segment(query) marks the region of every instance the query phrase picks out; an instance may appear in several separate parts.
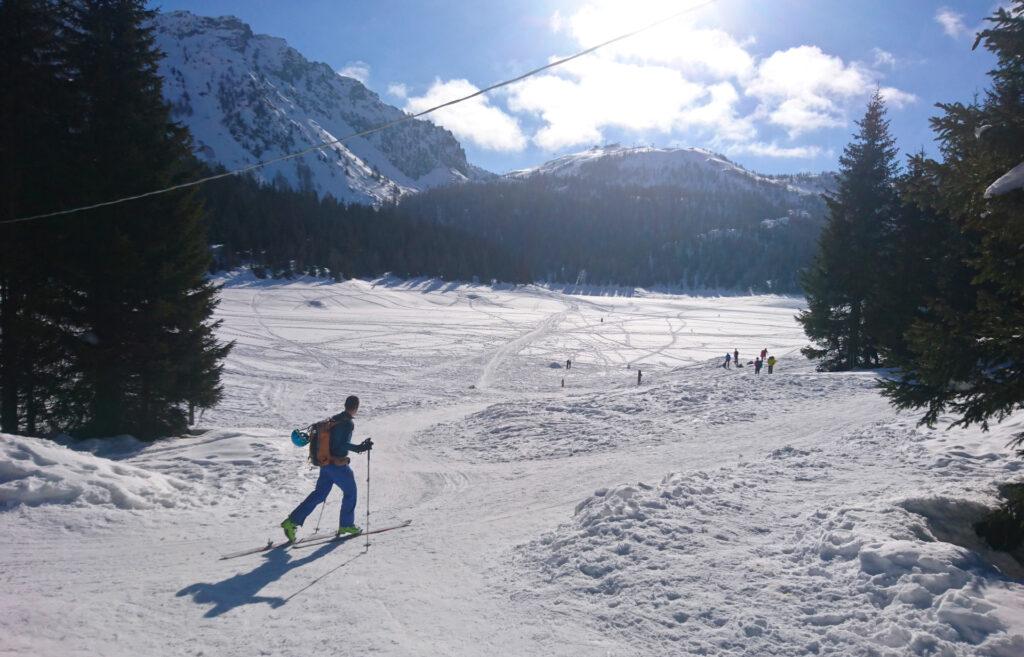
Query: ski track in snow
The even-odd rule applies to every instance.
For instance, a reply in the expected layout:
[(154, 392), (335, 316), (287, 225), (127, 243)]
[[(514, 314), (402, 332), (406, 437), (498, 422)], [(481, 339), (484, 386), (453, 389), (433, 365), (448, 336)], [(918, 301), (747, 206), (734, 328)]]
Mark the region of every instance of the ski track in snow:
[[(10, 538), (0, 549), (0, 655), (286, 655), (311, 653), (334, 641), (346, 654), (411, 655), (918, 655), (1018, 657), (1024, 653), (1024, 586), (1018, 564), (983, 548), (964, 528), (993, 497), (996, 482), (1019, 476), (1020, 461), (1006, 458), (1005, 439), (1024, 424), (1019, 416), (994, 432), (926, 430), (889, 408), (873, 388), (873, 374), (818, 374), (797, 354), (804, 340), (792, 318), (801, 301), (783, 297), (694, 298), (653, 295), (582, 297), (531, 286), (506, 290), (433, 281), (263, 282), (237, 272), (223, 279), (221, 337), (238, 342), (225, 367), (225, 401), (201, 417), (199, 435), (145, 445), (128, 437), (65, 446), (33, 438), (0, 436), (0, 522)], [(219, 555), (278, 539), (277, 525), (311, 488), (315, 475), (286, 433), (337, 410), (350, 392), (363, 398), (356, 437), (373, 436), (371, 528), (412, 517), (412, 526), (372, 537), (369, 552), (357, 541), (217, 561)], [(724, 353), (738, 347), (744, 364), (765, 345), (782, 360), (773, 376), (716, 367)], [(364, 521), (366, 459), (352, 460), (361, 495), (356, 518)], [(338, 493), (332, 492), (320, 529), (337, 523)], [(314, 532), (318, 510), (301, 531)]]

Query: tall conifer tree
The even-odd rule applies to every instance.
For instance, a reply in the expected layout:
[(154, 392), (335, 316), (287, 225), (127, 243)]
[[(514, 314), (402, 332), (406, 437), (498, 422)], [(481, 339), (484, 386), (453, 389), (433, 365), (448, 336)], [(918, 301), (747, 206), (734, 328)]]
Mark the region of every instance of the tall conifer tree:
[(957, 229), (948, 218), (931, 206), (938, 184), (928, 159), (920, 153), (909, 158), (906, 172), (899, 178), (898, 187), (901, 203), (891, 223), (887, 225), (879, 251), (872, 264), (879, 278), (879, 285), (873, 308), (880, 320), (875, 323), (875, 336), (882, 360), (886, 365), (900, 367), (915, 357), (906, 334), (914, 321), (926, 316), (927, 301), (941, 294), (943, 289), (967, 283), (962, 275), (965, 245)]
[(895, 142), (891, 136), (883, 99), (876, 90), (863, 118), (857, 122), (859, 129), (841, 157), (837, 193), (827, 198), (829, 217), (820, 239), (818, 256), (802, 279), (809, 308), (797, 317), (814, 346), (805, 347), (803, 353), (811, 358), (821, 359), (821, 369), (836, 370), (878, 366), (879, 354), (876, 336), (885, 317), (880, 315), (878, 299), (880, 280), (873, 263), (882, 247), (885, 233), (897, 210), (895, 183), (897, 171)]
[(3, 223), (12, 218), (44, 211), (68, 198), (65, 183), (72, 172), (68, 167), (68, 139), (78, 118), (78, 108), (70, 81), (73, 76), (64, 45), (66, 14), (64, 4), (51, 0), (0, 0), (0, 159), (0, 430), (15, 433), (23, 431), (34, 433), (43, 427), (54, 406), (52, 402), (67, 380), (65, 345), (59, 323), (52, 315), (60, 306), (63, 235), (58, 221), (48, 220), (25, 223)]
[(928, 175), (935, 181), (928, 193), (918, 196), (915, 201), (948, 218), (957, 235), (950, 251), (960, 254), (959, 262), (941, 273), (939, 293), (929, 300), (927, 312), (913, 324), (907, 336), (914, 356), (905, 361), (901, 378), (885, 385), (885, 393), (901, 408), (925, 408), (924, 422), (935, 422), (944, 412), (951, 412), (961, 426), (1001, 419), (1024, 405), (1024, 259), (1024, 189), (1011, 189), (1003, 194), (985, 194), (991, 184), (1024, 161), (1024, 0), (1015, 0), (1011, 9), (1000, 8), (989, 20), (993, 25), (980, 33), (977, 41), (997, 56), (997, 68), (991, 72), (992, 86), (980, 104), (940, 104), (943, 114), (932, 121), (941, 148), (942, 162), (927, 162)]
[[(72, 299), (72, 323), (90, 339), (77, 341), (73, 356), (80, 372), (75, 390), (82, 414), (77, 419), (79, 434), (100, 436), (128, 432), (145, 438), (185, 429), (187, 406), (207, 407), (218, 401), (220, 363), (230, 346), (217, 345), (210, 320), (215, 304), (215, 288), (204, 278), (209, 259), (200, 205), (190, 191), (162, 195), (89, 212), (65, 221), (76, 249), (70, 257), (75, 266), (77, 293)], [(84, 125), (76, 140), (79, 203), (98, 201), (170, 185), (194, 174), (188, 132), (172, 122), (162, 95), (157, 63), (159, 58), (149, 22), (153, 15), (142, 0), (77, 0), (72, 3), (75, 31), (70, 40), (70, 52), (77, 69), (76, 85), (83, 100)]]

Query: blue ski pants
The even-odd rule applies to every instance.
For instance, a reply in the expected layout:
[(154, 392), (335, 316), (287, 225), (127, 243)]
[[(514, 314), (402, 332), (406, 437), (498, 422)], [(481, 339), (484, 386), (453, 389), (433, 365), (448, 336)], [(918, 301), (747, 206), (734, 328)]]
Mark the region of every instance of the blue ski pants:
[(329, 494), (333, 485), (337, 485), (341, 490), (343, 495), (340, 514), (340, 527), (354, 526), (354, 515), (357, 499), (357, 489), (353, 471), (348, 465), (331, 465), (321, 467), (319, 476), (314, 489), (296, 509), (288, 516), (296, 525), (302, 525), (309, 514), (313, 512), (318, 505), (325, 501)]

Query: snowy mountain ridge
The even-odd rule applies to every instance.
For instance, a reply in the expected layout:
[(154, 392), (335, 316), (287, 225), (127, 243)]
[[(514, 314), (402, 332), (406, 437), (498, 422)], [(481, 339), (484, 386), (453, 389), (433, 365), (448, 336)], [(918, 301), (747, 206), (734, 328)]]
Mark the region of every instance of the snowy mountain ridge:
[[(294, 152), (404, 117), (405, 112), (387, 104), (357, 80), (339, 75), (324, 63), (311, 62), (280, 38), (255, 34), (247, 24), (235, 17), (203, 17), (184, 11), (157, 14), (154, 23), (156, 44), (165, 55), (159, 66), (165, 98), (172, 107), (173, 118), (187, 126), (193, 135), (195, 153), (203, 161), (233, 169)], [(461, 145), (450, 132), (426, 121), (412, 120), (377, 133), (329, 145), (304, 156), (268, 166), (255, 172), (259, 179), (332, 196), (341, 201), (380, 204), (423, 189), (490, 175), (468, 163)]]
[(520, 180), (543, 176), (584, 179), (614, 185), (633, 185), (643, 187), (678, 184), (685, 187), (689, 174), (696, 170), (716, 173), (724, 185), (737, 186), (769, 185), (781, 191), (807, 196), (830, 191), (835, 188), (835, 175), (831, 173), (769, 176), (750, 171), (721, 154), (705, 149), (696, 147), (682, 148), (633, 147), (610, 144), (591, 148), (585, 151), (561, 156), (536, 167), (509, 172), (505, 177), (511, 180)]

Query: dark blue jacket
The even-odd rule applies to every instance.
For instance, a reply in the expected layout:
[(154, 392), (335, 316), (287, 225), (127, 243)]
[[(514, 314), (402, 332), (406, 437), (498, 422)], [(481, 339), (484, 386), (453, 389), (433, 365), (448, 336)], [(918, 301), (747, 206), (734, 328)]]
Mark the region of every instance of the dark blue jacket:
[(360, 453), (366, 450), (362, 446), (351, 442), (354, 429), (354, 422), (352, 417), (347, 412), (343, 412), (330, 418), (337, 423), (332, 429), (330, 435), (330, 448), (331, 456), (338, 458), (347, 456), (349, 451)]

